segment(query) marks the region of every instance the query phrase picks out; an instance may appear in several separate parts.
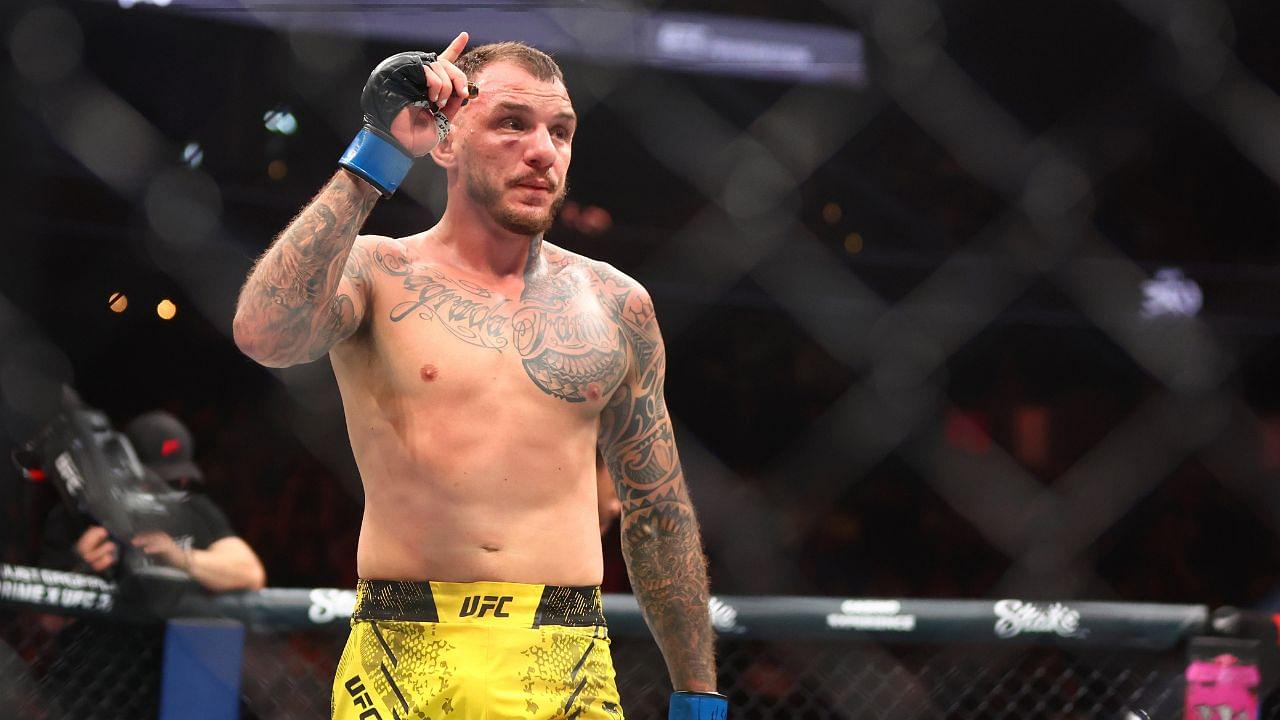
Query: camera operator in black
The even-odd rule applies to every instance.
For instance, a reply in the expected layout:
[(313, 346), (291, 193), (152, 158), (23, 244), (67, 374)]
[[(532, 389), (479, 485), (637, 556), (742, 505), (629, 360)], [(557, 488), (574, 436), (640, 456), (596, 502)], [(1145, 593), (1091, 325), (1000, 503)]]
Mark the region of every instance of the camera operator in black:
[[(175, 489), (185, 493), (163, 529), (140, 533), (131, 540), (132, 547), (150, 563), (173, 567), (189, 574), (195, 582), (210, 591), (258, 590), (265, 586), (265, 571), (257, 555), (244, 540), (235, 535), (225, 514), (205, 495), (197, 490), (203, 485), (203, 475), (193, 460), (194, 447), (190, 432), (175, 416), (163, 411), (152, 411), (135, 418), (124, 431), (147, 472), (157, 475)], [(47, 567), (93, 572), (108, 577), (116, 577), (122, 547), (100, 525), (59, 505), (47, 517), (44, 530), (41, 564)]]
[[(160, 528), (117, 540), (93, 519), (60, 503), (47, 516), (42, 536), (41, 566), (97, 574), (131, 588), (128, 592), (148, 592), (155, 588), (133, 583), (127, 570), (150, 564), (174, 567), (187, 573), (204, 591), (258, 590), (266, 584), (262, 563), (247, 543), (235, 535), (225, 514), (202, 492), (203, 474), (193, 461), (194, 447), (190, 431), (175, 417), (159, 410), (138, 416), (124, 430), (153, 487), (167, 485), (179, 495), (169, 514), (155, 519)], [(163, 624), (127, 624), (45, 614), (40, 624), (55, 635), (56, 652), (43, 686), (49, 718), (84, 717), (86, 711), (103, 720), (155, 717), (158, 711), (160, 671), (164, 633)], [(132, 555), (122, 564), (122, 552)]]

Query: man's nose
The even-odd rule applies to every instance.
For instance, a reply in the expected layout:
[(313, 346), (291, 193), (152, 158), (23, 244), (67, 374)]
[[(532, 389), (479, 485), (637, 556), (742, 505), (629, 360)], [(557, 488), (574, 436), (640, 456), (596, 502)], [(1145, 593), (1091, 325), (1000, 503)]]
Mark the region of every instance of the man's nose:
[(539, 126), (531, 135), (525, 154), (526, 163), (538, 169), (544, 169), (549, 167), (554, 163), (557, 153), (555, 145), (548, 128)]

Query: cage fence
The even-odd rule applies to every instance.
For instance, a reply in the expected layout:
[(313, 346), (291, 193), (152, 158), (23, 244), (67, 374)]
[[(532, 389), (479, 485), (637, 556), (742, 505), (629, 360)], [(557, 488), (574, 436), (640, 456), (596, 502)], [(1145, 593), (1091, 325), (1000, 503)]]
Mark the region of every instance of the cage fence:
[[(1219, 631), (1274, 647), (1276, 634), (1268, 617), (1211, 624), (1204, 606), (1103, 603), (1036, 603), (1010, 599), (999, 601), (906, 600), (760, 596), (716, 598), (710, 612), (718, 631), (719, 684), (738, 718), (933, 718), (951, 720), (1106, 718), (1183, 718), (1190, 641)], [(66, 718), (155, 717), (162, 672), (163, 618), (127, 603), (108, 613), (69, 614), (34, 591), (14, 592), (14, 587), (53, 587), (73, 576), (24, 571), (27, 580), (11, 581), (0, 627), (4, 707), (17, 718)], [(344, 605), (354, 600), (352, 592), (329, 589), (277, 589), (231, 597), (192, 596), (167, 609), (177, 617), (239, 617), (248, 627), (240, 670), (240, 712), (244, 718), (326, 718), (334, 673), (348, 630)], [(633, 597), (610, 595), (605, 598), (618, 685), (624, 711), (634, 718), (663, 717), (671, 687), (661, 654), (646, 630)], [(1264, 660), (1263, 697), (1272, 693), (1274, 668)]]
[[(669, 392), (687, 455), (708, 458), (707, 473), (764, 485), (763, 502), (783, 510), (779, 539), (810, 537), (882, 462), (896, 461), (1007, 562), (992, 592), (1114, 595), (1114, 578), (1101, 578), (1090, 547), (1188, 462), (1197, 462), (1274, 534), (1280, 514), (1256, 448), (1240, 453), (1240, 438), (1268, 432), (1269, 423), (1237, 381), (1251, 348), (1228, 337), (1230, 323), (1188, 310), (1200, 288), (1185, 277), (1156, 278), (1099, 213), (1098, 201), (1123, 164), (1098, 136), (1146, 118), (1124, 106), (1148, 66), (1173, 78), (1165, 91), (1196, 114), (1256, 171), (1275, 179), (1280, 153), (1260, 130), (1280, 116), (1280, 98), (1235, 52), (1231, 9), (1215, 0), (1170, 4), (1125, 0), (1084, 9), (1125, 28), (1150, 56), (1116, 55), (1118, 81), (1100, 86), (1078, 103), (1054, 99), (1059, 117), (1028, 117), (1026, 103), (994, 91), (946, 39), (950, 8), (933, 1), (830, 0), (822, 11), (862, 30), (830, 36), (859, 49), (856, 72), (759, 90), (669, 77), (653, 69), (590, 61), (599, 37), (635, 32), (634, 26), (602, 28), (571, 17), (573, 10), (535, 4), (517, 10), (562, 34), (578, 74), (569, 78), (584, 129), (598, 120), (613, 149), (635, 148), (645, 175), (672, 179), (670, 192), (642, 191), (600, 159), (582, 162), (587, 184), (611, 184), (618, 203), (679, 197), (679, 213), (655, 207), (669, 227), (620, 226), (610, 251), (654, 291), (671, 354), (691, 359), (671, 370), (685, 389), (704, 390), (717, 361), (705, 351), (707, 328), (724, 322), (738, 329), (727, 346), (747, 357), (775, 339), (751, 333), (753, 303), (764, 309), (792, 347), (775, 352), (798, 375), (807, 356), (827, 368), (822, 381), (784, 380), (793, 394), (814, 393), (816, 400), (732, 397), (745, 411)], [(252, 256), (266, 240), (242, 237), (271, 192), (192, 161), (161, 117), (87, 65), (85, 49), (122, 27), (135, 27), (146, 42), (148, 23), (214, 22), (196, 10), (111, 16), (104, 3), (36, 4), (18, 13), (9, 36), (21, 109), (119, 205), (139, 208), (132, 247), (182, 286), (211, 325), (228, 334), (234, 298)], [(1144, 386), (1131, 406), (1108, 414), (1115, 423), (1068, 463), (1054, 447), (1050, 461), (971, 417), (968, 391), (950, 374), (961, 352), (1010, 320), (1027, 296), (1047, 290), (1066, 304), (1068, 314), (1103, 337)], [(340, 135), (351, 127), (350, 106), (332, 99), (337, 82), (359, 84), (370, 39), (343, 32), (321, 33), (322, 8), (298, 4), (286, 12), (262, 7), (242, 17), (232, 8), (211, 15), (252, 26), (261, 45), (280, 48), (299, 103), (294, 117)], [(286, 370), (261, 401), (350, 491), (355, 482), (331, 375), (321, 367)], [(39, 326), (27, 323), (10, 363), (12, 383), (43, 387), (69, 364)], [(860, 232), (835, 238), (806, 215), (815, 197), (843, 202), (852, 226), (879, 227), (885, 242), (869, 248)], [(413, 173), (387, 213), (441, 212), (444, 189), (436, 173)], [(1058, 402), (1006, 407), (1017, 430), (1073, 426)], [(351, 9), (369, 29), (430, 8), (393, 5)], [(737, 554), (731, 517), (708, 541), (723, 555)], [(728, 423), (743, 437), (765, 437), (756, 426), (776, 427), (768, 443), (726, 443), (721, 427)], [(967, 422), (982, 451), (956, 454), (956, 425)], [(774, 560), (779, 575), (801, 559), (794, 540)], [(87, 230), (52, 215), (37, 223), (51, 232)], [(1054, 324), (1053, 311), (1033, 306), (1034, 323)], [(7, 394), (10, 403), (38, 405), (33, 392)], [(1093, 59), (1089, 77), (1106, 74), (1108, 59)], [(750, 567), (751, 558), (725, 558), (724, 567)], [(250, 31), (219, 24), (220, 38)], [(450, 21), (487, 19), (457, 11)], [(748, 572), (722, 580), (748, 584)]]
[[(720, 688), (730, 699), (733, 717), (746, 719), (791, 718), (807, 720), (916, 718), (1062, 720), (1069, 718), (1125, 718), (1128, 712), (1141, 709), (1151, 718), (1181, 718), (1185, 658), (1178, 650), (1161, 652), (1127, 649), (1080, 649), (946, 645), (897, 645), (840, 641), (772, 641), (725, 639), (719, 645)], [(23, 614), (3, 619), (5, 716), (35, 720), (157, 717), (163, 624), (124, 625), (102, 620), (76, 620), (55, 632), (44, 626), (33, 616)], [(248, 634), (241, 683), (241, 718), (278, 720), (327, 717), (334, 671), (346, 634), (330, 630)], [(612, 642), (622, 707), (630, 718), (663, 717), (671, 688), (660, 653), (650, 638), (623, 637)]]
[[(1198, 462), (1275, 537), (1280, 505), (1274, 498), (1274, 471), (1259, 467), (1257, 448), (1240, 445), (1268, 424), (1234, 380), (1250, 357), (1226, 336), (1230, 320), (1185, 312), (1198, 289), (1173, 276), (1161, 284), (1098, 217), (1097, 199), (1122, 164), (1097, 135), (1127, 113), (1118, 109), (1135, 85), (1119, 81), (1048, 121), (1028, 121), (949, 52), (945, 4), (929, 0), (832, 2), (827, 7), (864, 29), (873, 81), (862, 98), (821, 85), (788, 86), (744, 123), (720, 99), (649, 72), (587, 65), (573, 82), (583, 122), (606, 117), (688, 193), (684, 216), (671, 228), (617, 228), (618, 235), (641, 240), (626, 267), (655, 291), (669, 345), (678, 353), (729, 309), (763, 304), (835, 369), (839, 387), (790, 424), (794, 432), (761, 463), (779, 486), (761, 496), (733, 495), (755, 518), (781, 507), (785, 534), (805, 536), (891, 455), (1008, 564), (991, 591), (1075, 594), (1115, 589), (1100, 577), (1093, 545), (1189, 462)], [(1153, 717), (1177, 717), (1185, 658), (1180, 652), (1065, 648), (780, 641), (728, 639), (720, 648), (723, 677), (738, 717), (1111, 718), (1138, 709)], [(168, 127), (89, 68), (82, 51), (96, 30), (78, 11), (53, 3), (25, 8), (8, 35), (22, 110), (122, 205), (139, 211), (141, 250), (189, 293), (199, 311), (224, 333), (254, 244), (236, 236), (240, 216), (260, 209), (259, 192), (194, 164)], [(1046, 285), (1152, 386), (1114, 426), (1102, 429), (1072, 463), (1047, 464), (969, 424), (945, 372), (965, 346), (995, 327), (1016, 302)], [(1150, 53), (1148, 70), (1170, 77), (1169, 91), (1259, 173), (1280, 181), (1280, 97), (1235, 51), (1232, 7), (1216, 0), (1173, 3), (1120, 0), (1100, 4), (1146, 29), (1134, 36)], [(121, 634), (111, 621), (64, 620), (6, 613), (3, 681), (26, 717), (134, 716), (154, 708), (159, 628)], [(246, 654), (242, 704), (247, 717), (319, 717), (327, 712), (328, 683), (341, 632), (251, 632)], [(260, 19), (291, 49), (288, 61), (312, 120), (340, 132), (353, 121), (331, 97), (338, 78), (358, 78), (362, 44), (347, 37), (313, 37), (268, 13)], [(348, 462), (330, 377), (305, 369), (284, 373), (266, 403), (288, 406), (289, 430), (335, 469)], [(914, 247), (942, 235), (936, 255), (899, 262), (851, 235), (832, 240), (801, 216), (807, 192), (841, 174), (849, 210), (894, 219), (884, 234)], [(904, 126), (940, 160), (920, 177), (861, 176), (842, 155), (875, 142), (885, 125)], [(662, 664), (648, 640), (618, 637), (615, 647), (624, 704), (635, 717), (657, 716), (666, 699)], [(6, 359), (8, 387), (36, 387), (69, 364), (41, 327), (25, 324)], [(746, 485), (718, 456), (726, 453), (711, 422), (683, 422), (681, 443), (707, 474)], [(742, 532), (727, 516), (708, 539), (722, 566), (761, 572), (733, 539)], [(438, 215), (444, 199), (438, 177), (416, 172), (402, 195)], [(907, 198), (937, 190), (941, 205), (968, 204), (961, 223), (940, 221)], [(36, 392), (5, 392), (11, 411), (37, 413)], [(568, 34), (586, 41), (594, 30), (540, 7)], [(798, 559), (778, 552), (769, 560), (780, 575)], [(61, 218), (43, 218), (49, 228), (85, 231)], [(860, 186), (887, 178), (885, 191)]]

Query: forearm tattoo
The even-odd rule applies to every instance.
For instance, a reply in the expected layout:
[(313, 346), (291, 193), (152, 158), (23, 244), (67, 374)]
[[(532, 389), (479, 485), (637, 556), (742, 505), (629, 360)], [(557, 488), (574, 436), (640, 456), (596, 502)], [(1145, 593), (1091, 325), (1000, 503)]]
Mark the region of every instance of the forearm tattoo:
[(687, 491), (664, 398), (665, 356), (650, 299), (641, 291), (613, 282), (604, 284), (632, 352), (631, 380), (621, 385), (602, 412), (600, 446), (623, 505), (622, 532), (623, 550), (635, 595), (666, 659), (673, 684), (678, 688), (715, 687), (714, 636), (708, 616), (708, 583), (698, 524)]
[[(351, 250), (356, 234), (378, 200), (378, 193), (343, 171), (338, 173), (286, 228), (256, 264), (240, 294), (236, 322), (236, 341), (257, 359), (268, 364), (290, 364), (315, 360), (356, 329), (358, 321), (356, 302), (363, 304), (367, 274), (367, 258), (362, 252)], [(337, 291), (344, 274), (357, 297)]]

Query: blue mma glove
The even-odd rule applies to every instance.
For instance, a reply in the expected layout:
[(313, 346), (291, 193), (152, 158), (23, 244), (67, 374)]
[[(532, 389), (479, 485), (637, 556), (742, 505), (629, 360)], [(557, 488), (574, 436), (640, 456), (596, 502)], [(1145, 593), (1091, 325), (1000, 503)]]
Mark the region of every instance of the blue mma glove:
[(361, 97), (364, 125), (340, 159), (340, 165), (370, 183), (386, 197), (394, 193), (412, 165), (414, 158), (410, 151), (392, 136), (390, 128), (393, 120), (402, 109), (409, 105), (426, 106), (435, 118), (439, 138), (443, 139), (449, 130), (448, 119), (426, 100), (428, 87), (424, 68), (436, 59), (435, 53), (410, 51), (391, 56), (378, 65), (368, 78)]
[(718, 693), (681, 691), (677, 691), (670, 696), (668, 720), (726, 720), (728, 708), (727, 697)]

